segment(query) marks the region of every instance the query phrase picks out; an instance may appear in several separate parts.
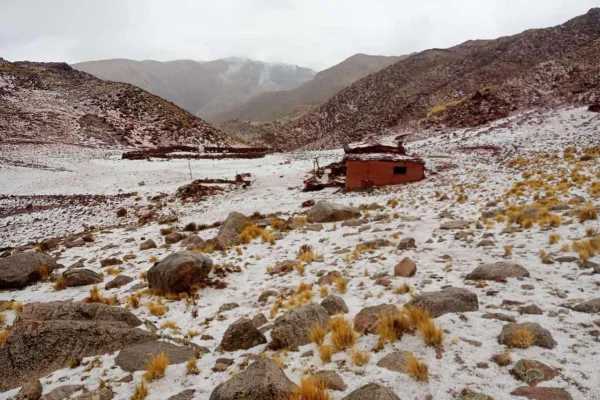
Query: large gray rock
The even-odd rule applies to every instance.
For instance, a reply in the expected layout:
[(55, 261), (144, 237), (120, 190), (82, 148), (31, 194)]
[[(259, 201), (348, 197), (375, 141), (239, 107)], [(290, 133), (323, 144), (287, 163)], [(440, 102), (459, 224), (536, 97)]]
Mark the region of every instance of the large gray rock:
[(119, 288), (128, 284), (134, 280), (134, 279), (128, 276), (121, 274), (117, 276), (112, 280), (105, 285), (105, 289), (108, 290), (115, 288)]
[(452, 220), (454, 221), (450, 221), (443, 223), (440, 227), (440, 229), (445, 230), (450, 230), (463, 229), (468, 228), (471, 223), (470, 221), (462, 220)]
[(64, 272), (62, 275), (63, 278), (67, 287), (76, 287), (89, 285), (101, 283), (103, 281), (103, 277), (99, 274), (91, 270), (87, 269), (72, 269)]
[(359, 209), (349, 206), (334, 203), (330, 203), (324, 200), (321, 200), (314, 205), (307, 213), (307, 221), (311, 223), (334, 222), (347, 220), (360, 217), (361, 213)]
[(600, 313), (600, 298), (596, 298), (598, 299), (593, 299), (583, 303), (576, 305), (573, 309), (578, 312), (589, 313), (591, 314), (596, 313)]
[(60, 400), (69, 399), (72, 394), (84, 388), (84, 385), (65, 385), (56, 388), (46, 394), (42, 396), (40, 400)]
[(149, 239), (140, 244), (140, 250), (146, 250), (150, 249), (157, 248), (157, 244), (151, 239)]
[(203, 255), (188, 251), (182, 251), (171, 254), (157, 263), (148, 270), (147, 277), (150, 289), (155, 289), (163, 293), (177, 293), (189, 291), (191, 287), (202, 282), (208, 277), (213, 265), (212, 260)]
[(223, 336), (220, 346), (221, 349), (225, 351), (234, 351), (242, 349), (246, 350), (256, 346), (267, 342), (267, 340), (263, 333), (260, 332), (249, 318), (240, 318), (229, 326)]
[(35, 379), (24, 384), (18, 394), (17, 399), (20, 400), (37, 400), (41, 398), (43, 390), (42, 384), (39, 380)]
[(179, 393), (168, 398), (167, 400), (192, 400), (194, 396), (195, 393), (195, 389), (188, 389)]
[(390, 389), (384, 386), (375, 383), (371, 383), (357, 389), (351, 393), (347, 396), (342, 399), (344, 400), (400, 400), (400, 398)]
[(310, 343), (310, 331), (313, 326), (320, 324), (324, 326), (328, 326), (329, 320), (329, 315), (326, 309), (320, 305), (315, 303), (310, 303), (303, 306), (289, 310), (283, 315), (276, 319), (271, 334), (272, 341), (270, 345), (273, 349), (286, 348), (295, 348)]
[(395, 305), (387, 304), (381, 304), (383, 305), (372, 306), (363, 308), (355, 317), (354, 322), (354, 329), (358, 332), (365, 334), (371, 334), (376, 333), (378, 324), (381, 317), (387, 315), (394, 315), (400, 312)]
[(515, 365), (510, 372), (515, 378), (528, 384), (531, 386), (535, 386), (542, 382), (551, 380), (558, 376), (558, 371), (540, 362), (534, 360), (520, 359)]
[(565, 390), (560, 388), (544, 387), (536, 387), (526, 386), (515, 389), (513, 392), (509, 393), (514, 396), (523, 397), (534, 400), (572, 400), (571, 395)]
[(326, 309), (330, 316), (332, 315), (344, 313), (348, 313), (349, 309), (344, 301), (340, 296), (334, 295), (329, 295), (321, 302), (321, 306)]
[(505, 281), (509, 278), (521, 278), (530, 276), (529, 271), (519, 264), (507, 262), (498, 262), (496, 263), (480, 265), (465, 278), (469, 280), (489, 280), (501, 282)]
[(428, 310), (433, 318), (449, 313), (457, 313), (478, 311), (478, 298), (476, 294), (462, 288), (449, 287), (436, 292), (427, 292), (417, 296), (410, 301), (407, 305), (422, 308)]
[(227, 381), (222, 383), (215, 388), (211, 394), (210, 400), (274, 400), (287, 398), (292, 392), (295, 386), (287, 377), (276, 362), (268, 358), (258, 359), (245, 370)]
[(156, 338), (154, 334), (134, 327), (139, 326), (142, 322), (127, 310), (95, 303), (90, 304), (80, 303), (52, 302), (54, 303), (30, 303), (25, 305), (23, 311), (16, 320), (4, 345), (0, 349), (0, 390), (11, 389), (31, 380), (41, 378), (58, 369), (66, 367), (76, 358), (94, 356), (114, 352), (129, 344), (151, 341)]
[(185, 362), (191, 357), (196, 356), (196, 348), (189, 346), (180, 346), (164, 341), (148, 341), (150, 342), (138, 343), (124, 347), (119, 353), (115, 359), (115, 364), (125, 371), (132, 372), (143, 370), (148, 361), (154, 356), (164, 352), (167, 356), (169, 360), (169, 364), (180, 364)]
[(498, 339), (500, 344), (509, 345), (510, 339), (517, 330), (522, 329), (526, 329), (533, 334), (534, 338), (532, 346), (533, 345), (549, 349), (554, 348), (557, 344), (551, 335), (550, 332), (543, 328), (538, 323), (512, 323), (504, 326)]
[(0, 258), (0, 290), (13, 288), (20, 289), (38, 281), (42, 278), (41, 270), (45, 268), (48, 275), (49, 276), (53, 270), (65, 267), (59, 264), (50, 256), (44, 253), (34, 252), (26, 252), (12, 255), (5, 258)]
[(107, 387), (102, 388), (87, 392), (74, 398), (74, 400), (109, 400), (113, 399), (113, 393), (111, 389)]
[(249, 221), (247, 217), (238, 212), (231, 212), (221, 226), (215, 241), (222, 250), (232, 246), (237, 246), (242, 242), (239, 234), (242, 229)]
[(347, 386), (337, 372), (332, 370), (324, 370), (313, 373), (313, 377), (325, 383), (326, 388), (330, 390), (341, 391), (345, 391), (347, 388)]
[(412, 353), (407, 351), (399, 351), (397, 350), (383, 357), (377, 364), (377, 366), (383, 368), (387, 369), (391, 371), (402, 373), (406, 373), (407, 363)]

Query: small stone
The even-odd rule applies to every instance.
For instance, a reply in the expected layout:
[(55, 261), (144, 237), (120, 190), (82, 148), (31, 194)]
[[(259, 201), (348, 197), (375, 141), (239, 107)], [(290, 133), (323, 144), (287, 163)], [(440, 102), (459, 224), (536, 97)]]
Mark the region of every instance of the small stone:
[(417, 269), (416, 264), (408, 257), (403, 258), (394, 268), (394, 276), (401, 277), (413, 277), (416, 273)]

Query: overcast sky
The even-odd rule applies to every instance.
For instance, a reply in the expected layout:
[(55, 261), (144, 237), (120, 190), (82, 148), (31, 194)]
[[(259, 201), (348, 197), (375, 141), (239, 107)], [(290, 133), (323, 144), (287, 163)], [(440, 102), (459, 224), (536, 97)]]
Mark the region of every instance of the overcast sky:
[(246, 57), (271, 62), (291, 63), (320, 70), (331, 66), (356, 53), (388, 55), (401, 55), (434, 47), (449, 47), (470, 39), (491, 38), (518, 33), (526, 29), (557, 25), (598, 5), (597, 0), (308, 0), (15, 0), (0, 0), (0, 56), (11, 61), (19, 60), (76, 62), (112, 58), (171, 60), (178, 59), (210, 60), (233, 56)]

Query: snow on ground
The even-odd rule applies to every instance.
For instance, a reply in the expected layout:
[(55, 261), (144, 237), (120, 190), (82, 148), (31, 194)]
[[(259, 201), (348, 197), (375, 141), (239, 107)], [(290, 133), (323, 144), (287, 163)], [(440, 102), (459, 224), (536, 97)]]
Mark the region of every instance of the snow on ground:
[[(331, 392), (332, 399), (340, 399), (365, 383), (376, 382), (388, 386), (403, 399), (452, 399), (465, 387), (499, 399), (511, 399), (510, 391), (525, 385), (511, 376), (508, 367), (499, 367), (489, 358), (507, 349), (496, 340), (505, 322), (480, 318), (486, 312), (501, 312), (515, 317), (518, 322), (537, 322), (551, 332), (558, 345), (552, 350), (535, 347), (511, 350), (513, 362), (523, 358), (537, 360), (559, 370), (558, 378), (538, 385), (566, 388), (574, 399), (599, 399), (600, 316), (572, 311), (564, 306), (598, 298), (600, 276), (576, 262), (545, 264), (540, 259), (541, 249), (553, 255), (579, 255), (574, 251), (560, 252), (563, 245), (586, 238), (586, 228), (599, 229), (597, 220), (581, 223), (566, 210), (561, 226), (542, 229), (537, 225), (505, 235), (506, 222), (482, 221), (480, 229), (468, 229), (466, 238), (455, 238), (456, 231), (440, 231), (440, 224), (451, 219), (479, 220), (485, 204), (494, 201), (532, 205), (534, 191), (525, 192), (522, 197), (506, 196), (516, 182), (526, 180), (521, 173), (542, 168), (534, 177), (549, 179), (548, 175), (569, 177), (578, 160), (563, 160), (563, 149), (575, 145), (579, 151), (599, 144), (600, 116), (575, 107), (548, 113), (532, 112), (518, 115), (482, 128), (412, 138), (406, 149), (424, 157), (431, 172), (423, 182), (362, 193), (337, 193), (333, 190), (305, 194), (298, 189), (317, 156), (321, 165), (340, 159), (342, 151), (278, 154), (251, 160), (190, 160), (148, 161), (121, 161), (118, 154), (84, 149), (12, 149), (2, 152), (2, 158), (11, 161), (0, 164), (0, 195), (103, 194), (137, 192), (138, 198), (95, 206), (91, 215), (79, 207), (0, 218), (2, 247), (79, 231), (83, 225), (116, 226), (115, 208), (144, 206), (153, 202), (147, 199), (162, 192), (172, 195), (177, 187), (190, 182), (189, 167), (194, 178), (233, 178), (237, 172), (252, 172), (257, 180), (249, 189), (236, 189), (198, 203), (165, 202), (167, 208), (180, 217), (174, 225), (182, 228), (187, 222), (210, 223), (224, 219), (230, 211), (267, 214), (281, 212), (284, 218), (306, 211), (299, 206), (307, 199), (325, 199), (354, 206), (377, 203), (384, 209), (365, 211), (369, 228), (327, 223), (322, 231), (292, 230), (272, 246), (257, 240), (242, 246), (240, 255), (234, 250), (209, 254), (217, 265), (231, 264), (241, 269), (223, 279), (229, 284), (225, 289), (208, 288), (201, 290), (197, 318), (185, 301), (165, 301), (169, 311), (162, 317), (152, 316), (145, 305), (154, 298), (143, 296), (141, 307), (131, 311), (159, 327), (166, 320), (175, 322), (181, 333), (162, 330), (177, 338), (194, 329), (215, 338), (210, 340), (190, 339), (212, 351), (198, 360), (201, 375), (186, 376), (185, 364), (168, 366), (166, 377), (150, 384), (150, 399), (165, 399), (188, 388), (196, 389), (196, 399), (207, 399), (215, 386), (236, 374), (248, 354), (275, 354), (263, 345), (244, 351), (219, 353), (216, 349), (228, 325), (239, 318), (264, 313), (268, 318), (274, 299), (260, 305), (257, 300), (263, 290), (295, 288), (302, 282), (317, 283), (316, 272), (338, 270), (349, 280), (346, 293), (340, 294), (349, 308), (349, 321), (364, 307), (390, 303), (400, 307), (411, 299), (411, 294), (394, 294), (393, 288), (407, 282), (418, 293), (435, 291), (449, 285), (468, 288), (479, 296), (479, 311), (463, 314), (446, 314), (435, 320), (445, 330), (444, 351), (440, 357), (417, 336), (406, 336), (375, 354), (376, 334), (359, 337), (357, 347), (372, 354), (370, 362), (360, 367), (352, 365), (348, 351), (335, 354), (332, 363), (322, 364), (315, 344), (304, 345), (297, 351), (282, 352), (286, 375), (297, 384), (305, 370), (335, 369), (349, 387), (345, 392)], [(129, 285), (103, 293), (117, 296), (124, 306), (131, 287), (141, 282), (139, 276), (158, 260), (180, 249), (180, 245), (164, 246), (157, 222), (131, 229), (120, 227), (95, 231), (95, 241), (79, 248), (60, 249), (60, 262), (67, 266), (83, 258), (86, 267), (102, 273), (99, 260), (133, 254), (137, 257), (124, 263), (122, 273), (137, 279)], [(60, 370), (42, 380), (45, 392), (62, 385), (82, 383), (92, 390), (105, 379), (119, 400), (130, 397), (143, 372), (135, 372), (133, 383), (118, 383), (127, 374), (113, 364), (116, 354), (101, 356), (102, 366), (85, 373), (84, 366)], [(376, 363), (393, 349), (411, 351), (429, 365), (429, 383), (418, 383), (408, 376), (377, 367)], [(39, 283), (20, 291), (0, 291), (0, 300), (31, 302), (87, 298), (90, 286), (55, 291), (50, 283)], [(463, 278), (482, 262), (514, 261), (529, 269), (529, 279), (479, 283), (467, 281)], [(577, 167), (590, 178), (578, 186), (559, 189), (559, 181), (548, 181), (548, 186), (539, 190), (541, 200), (550, 193), (564, 203), (578, 194), (598, 207), (598, 200), (588, 190), (600, 178), (597, 158)], [(296, 271), (282, 276), (270, 276), (266, 270), (276, 262), (295, 258), (302, 244), (310, 244), (324, 259), (307, 264), (303, 275)], [(391, 289), (375, 284), (374, 275), (386, 272), (393, 276), (393, 266), (408, 255), (419, 268), (414, 278), (392, 278)], [(396, 244), (402, 237), (414, 237), (418, 248), (403, 251), (391, 246), (353, 254), (357, 245), (372, 239), (387, 239)], [(507, 300), (540, 306), (543, 315), (520, 315), (516, 307), (503, 305)], [(233, 358), (235, 362), (225, 373), (210, 370), (219, 357)], [(140, 252), (139, 243), (152, 238), (160, 247)], [(218, 314), (220, 305), (236, 301), (241, 307)], [(214, 236), (218, 229), (207, 229), (198, 234), (206, 240)], [(485, 236), (494, 241), (494, 247), (476, 247)], [(560, 233), (561, 240), (550, 246), (549, 233)], [(558, 159), (535, 158), (537, 153), (558, 154)], [(51, 169), (15, 165), (15, 161), (45, 166)], [(519, 168), (508, 164), (517, 157), (525, 157)], [(320, 301), (319, 289), (314, 285), (314, 301)], [(8, 398), (18, 391), (0, 393), (0, 398)], [(394, 208), (385, 204), (394, 198), (399, 203)], [(314, 356), (300, 357), (308, 350), (315, 350)], [(512, 255), (505, 258), (506, 246), (512, 247)], [(9, 310), (7, 324), (15, 317)], [(348, 249), (351, 253), (339, 254), (339, 249)]]

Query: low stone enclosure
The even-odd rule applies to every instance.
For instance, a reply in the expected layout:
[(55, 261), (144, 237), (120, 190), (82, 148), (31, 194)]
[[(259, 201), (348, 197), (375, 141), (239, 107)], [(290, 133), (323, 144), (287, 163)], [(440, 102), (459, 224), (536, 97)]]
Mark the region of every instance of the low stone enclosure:
[(149, 149), (139, 150), (123, 153), (122, 159), (127, 160), (143, 160), (152, 158), (173, 159), (218, 159), (239, 158), (250, 159), (261, 158), (273, 151), (268, 148), (248, 148), (226, 147), (202, 147), (178, 145)]

